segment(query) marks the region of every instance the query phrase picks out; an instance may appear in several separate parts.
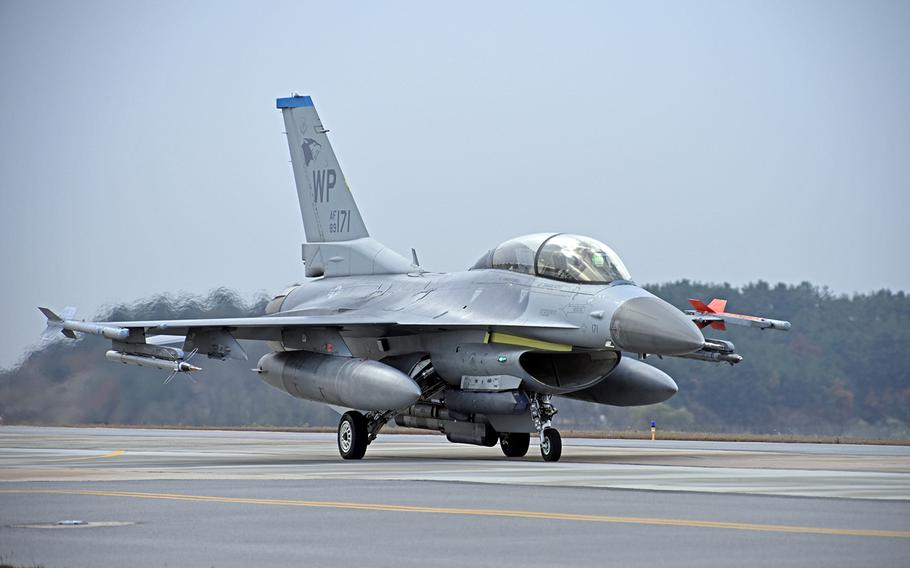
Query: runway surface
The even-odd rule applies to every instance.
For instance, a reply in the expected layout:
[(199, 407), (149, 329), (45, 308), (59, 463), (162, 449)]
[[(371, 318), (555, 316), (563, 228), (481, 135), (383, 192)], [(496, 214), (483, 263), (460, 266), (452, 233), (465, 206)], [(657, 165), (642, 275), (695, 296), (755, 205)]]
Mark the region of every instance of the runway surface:
[[(372, 444), (361, 463), (340, 460), (333, 435), (297, 433), (8, 427), (0, 427), (0, 560), (58, 566), (246, 566), (251, 565), (380, 566), (597, 565), (700, 566), (761, 565), (803, 566), (910, 565), (910, 447), (594, 440), (566, 440), (562, 462), (543, 463), (535, 446), (524, 459), (505, 459), (498, 449), (449, 444), (442, 436), (385, 435)], [(89, 525), (56, 525), (61, 520), (82, 520)]]

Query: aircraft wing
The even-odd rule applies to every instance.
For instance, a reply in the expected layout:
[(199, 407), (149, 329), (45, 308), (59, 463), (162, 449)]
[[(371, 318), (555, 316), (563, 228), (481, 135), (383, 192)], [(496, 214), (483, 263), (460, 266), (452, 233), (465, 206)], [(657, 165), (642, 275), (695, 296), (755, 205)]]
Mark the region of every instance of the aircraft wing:
[(326, 328), (349, 329), (368, 327), (398, 327), (410, 329), (484, 328), (495, 327), (569, 329), (577, 329), (574, 325), (551, 321), (485, 321), (465, 319), (427, 318), (405, 314), (401, 317), (393, 318), (356, 312), (322, 315), (278, 315), (238, 318), (88, 322), (61, 318), (48, 308), (39, 308), (48, 319), (48, 331), (59, 330), (69, 337), (75, 331), (103, 336), (116, 341), (127, 341), (131, 334), (154, 336), (184, 336), (194, 331), (210, 329), (225, 330), (238, 339), (280, 339), (282, 330), (289, 328)]
[[(168, 381), (177, 373), (197, 371), (201, 368), (188, 364), (189, 360), (199, 351), (211, 358), (247, 360), (247, 355), (237, 339), (272, 341), (283, 341), (287, 332), (307, 330), (303, 335), (322, 347), (328, 353), (336, 352), (343, 343), (339, 332), (345, 330), (368, 329), (380, 334), (390, 334), (397, 330), (405, 333), (451, 329), (504, 329), (539, 328), (576, 329), (571, 325), (558, 322), (500, 321), (476, 321), (452, 318), (427, 318), (406, 314), (394, 319), (375, 315), (352, 312), (331, 314), (294, 315), (280, 314), (256, 317), (168, 320), (147, 320), (90, 322), (71, 319), (76, 311), (68, 307), (63, 318), (46, 307), (39, 310), (48, 318), (44, 337), (60, 332), (69, 338), (76, 338), (76, 332), (99, 335), (112, 341), (112, 348), (105, 356), (112, 361), (167, 370), (171, 372)], [(176, 347), (182, 341), (182, 347)]]
[(289, 327), (334, 327), (389, 326), (398, 325), (395, 321), (373, 317), (338, 315), (311, 315), (309, 316), (268, 316), (233, 318), (194, 319), (176, 320), (150, 320), (107, 322), (96, 322), (95, 325), (108, 326), (130, 329), (143, 329), (148, 333), (156, 335), (186, 335), (190, 330), (204, 328), (214, 328), (229, 329), (239, 338), (257, 339), (261, 331), (278, 330)]

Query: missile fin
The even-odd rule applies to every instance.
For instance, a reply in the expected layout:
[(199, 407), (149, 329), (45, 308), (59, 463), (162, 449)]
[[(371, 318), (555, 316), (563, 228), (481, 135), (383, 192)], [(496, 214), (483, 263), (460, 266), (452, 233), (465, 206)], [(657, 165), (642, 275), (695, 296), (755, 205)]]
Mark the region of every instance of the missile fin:
[(727, 300), (723, 299), (712, 299), (710, 303), (706, 306), (709, 310), (715, 313), (722, 313), (725, 311)]
[(697, 311), (707, 313), (713, 313), (714, 311), (713, 309), (700, 300), (692, 298), (688, 299), (688, 301)]
[(39, 311), (41, 311), (43, 315), (47, 318), (48, 322), (52, 322), (57, 323), (64, 320), (59, 316), (52, 310), (48, 308), (44, 307), (38, 307)]

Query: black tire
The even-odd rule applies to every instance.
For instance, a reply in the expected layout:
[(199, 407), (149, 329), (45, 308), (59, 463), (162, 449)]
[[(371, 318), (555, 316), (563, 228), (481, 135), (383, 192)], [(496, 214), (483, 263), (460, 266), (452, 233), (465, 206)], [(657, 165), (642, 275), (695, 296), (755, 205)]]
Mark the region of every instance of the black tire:
[(529, 449), (530, 441), (530, 433), (501, 433), (499, 437), (501, 450), (506, 457), (522, 457), (526, 455)]
[(368, 443), (367, 420), (360, 412), (354, 411), (350, 411), (345, 413), (342, 417), (338, 427), (337, 441), (340, 454), (343, 459), (352, 460), (361, 459), (365, 454)]
[(543, 439), (540, 448), (543, 459), (548, 462), (555, 462), (560, 459), (562, 450), (561, 436), (557, 430), (553, 428), (546, 428), (543, 432)]
[(500, 435), (491, 425), (487, 424), (485, 429), (485, 433), (482, 439), (481, 445), (488, 447), (494, 447), (500, 439)]

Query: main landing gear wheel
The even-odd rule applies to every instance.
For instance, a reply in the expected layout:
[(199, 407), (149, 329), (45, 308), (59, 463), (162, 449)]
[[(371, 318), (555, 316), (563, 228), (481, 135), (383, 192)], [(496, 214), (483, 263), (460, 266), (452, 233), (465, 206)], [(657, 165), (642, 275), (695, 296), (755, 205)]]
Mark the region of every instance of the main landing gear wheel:
[(369, 435), (367, 425), (367, 421), (362, 413), (355, 411), (349, 411), (343, 415), (339, 424), (337, 437), (338, 447), (342, 458), (348, 460), (361, 459), (365, 454), (367, 446), (369, 442)]
[(544, 461), (553, 462), (560, 460), (562, 448), (561, 437), (558, 431), (553, 428), (547, 428), (543, 430), (541, 437), (540, 450)]
[(526, 455), (528, 451), (530, 443), (530, 433), (500, 433), (500, 446), (504, 455), (508, 457), (522, 457)]

